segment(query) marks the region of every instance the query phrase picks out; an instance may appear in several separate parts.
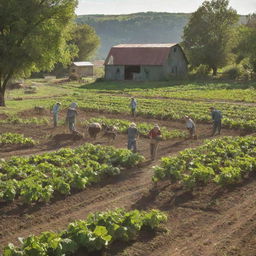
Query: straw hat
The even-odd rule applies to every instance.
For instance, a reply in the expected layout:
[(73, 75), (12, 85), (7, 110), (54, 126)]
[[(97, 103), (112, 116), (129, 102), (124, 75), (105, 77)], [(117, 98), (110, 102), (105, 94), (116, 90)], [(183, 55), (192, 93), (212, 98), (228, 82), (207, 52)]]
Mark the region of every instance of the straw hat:
[(136, 126), (136, 125), (133, 121), (130, 125), (130, 127), (135, 128)]

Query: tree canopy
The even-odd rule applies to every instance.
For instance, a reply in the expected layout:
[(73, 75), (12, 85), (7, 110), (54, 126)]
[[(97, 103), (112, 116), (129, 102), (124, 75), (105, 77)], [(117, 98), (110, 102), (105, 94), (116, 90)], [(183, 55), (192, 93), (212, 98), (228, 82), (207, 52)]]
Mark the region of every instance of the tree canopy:
[(9, 0), (0, 0), (0, 89), (0, 106), (5, 105), (4, 96), (8, 81), (13, 77), (28, 74), (42, 70), (51, 70), (56, 62), (68, 63), (72, 57), (76, 54), (77, 49), (74, 45), (66, 43), (71, 39), (71, 34), (75, 8), (78, 0)]
[(240, 27), (239, 34), (238, 45), (236, 49), (236, 53), (238, 54), (239, 59), (247, 58), (248, 59), (249, 69), (250, 69), (254, 72), (256, 72), (256, 21), (256, 14), (253, 14), (248, 16), (248, 20), (246, 24)]
[(84, 25), (76, 25), (76, 26), (73, 33), (72, 40), (71, 42), (77, 46), (78, 48), (78, 56), (75, 58), (78, 60), (85, 60), (89, 59), (94, 55), (96, 50), (100, 43), (100, 40), (94, 29), (90, 26), (86, 24), (82, 24)]
[(183, 37), (185, 50), (188, 55), (190, 63), (194, 66), (198, 66), (202, 64), (209, 66), (213, 70), (213, 74), (216, 75), (218, 68), (226, 65), (232, 49), (232, 40), (234, 33), (234, 28), (239, 18), (236, 11), (229, 6), (229, 0), (213, 0), (211, 1), (205, 1), (198, 9), (198, 10), (191, 15), (189, 22), (185, 28)]

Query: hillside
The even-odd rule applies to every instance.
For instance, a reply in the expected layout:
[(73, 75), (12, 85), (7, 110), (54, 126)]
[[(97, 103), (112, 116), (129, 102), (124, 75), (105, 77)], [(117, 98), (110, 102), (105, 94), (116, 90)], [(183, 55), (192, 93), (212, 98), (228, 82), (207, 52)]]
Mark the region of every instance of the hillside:
[(160, 13), (149, 12), (145, 13), (138, 13), (126, 15), (84, 15), (78, 16), (77, 21), (80, 24), (87, 24), (94, 27), (101, 40), (101, 46), (98, 51), (98, 58), (105, 58), (111, 46), (122, 43), (155, 43), (178, 42), (181, 40), (183, 29), (187, 22), (190, 14), (178, 13)]
[[(182, 37), (184, 25), (185, 27), (191, 14), (183, 13), (166, 13), (149, 12), (145, 13), (137, 13), (126, 15), (81, 15), (77, 17), (77, 24), (88, 24), (94, 28), (101, 39), (101, 44), (96, 57), (104, 60), (110, 48), (114, 45), (122, 43), (165, 43), (180, 42)], [(240, 16), (240, 23), (246, 23), (246, 16)]]

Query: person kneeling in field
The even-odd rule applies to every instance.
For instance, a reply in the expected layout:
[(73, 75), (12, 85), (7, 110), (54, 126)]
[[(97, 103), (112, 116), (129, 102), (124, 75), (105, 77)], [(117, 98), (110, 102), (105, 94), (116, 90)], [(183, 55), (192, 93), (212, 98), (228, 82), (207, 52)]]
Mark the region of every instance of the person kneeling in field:
[(186, 127), (188, 130), (190, 135), (190, 139), (193, 138), (193, 139), (197, 139), (196, 130), (196, 126), (194, 122), (189, 116), (185, 116)]
[(130, 126), (127, 131), (128, 135), (128, 149), (135, 153), (137, 152), (137, 140), (139, 133), (135, 123), (131, 123)]
[(98, 134), (102, 129), (102, 127), (100, 123), (92, 123), (88, 125), (88, 132), (91, 138), (96, 139), (96, 138)]
[(161, 141), (162, 137), (161, 133), (160, 128), (156, 123), (154, 127), (151, 131), (150, 131), (148, 135), (150, 139), (150, 151), (151, 159), (153, 162), (156, 158), (159, 142)]

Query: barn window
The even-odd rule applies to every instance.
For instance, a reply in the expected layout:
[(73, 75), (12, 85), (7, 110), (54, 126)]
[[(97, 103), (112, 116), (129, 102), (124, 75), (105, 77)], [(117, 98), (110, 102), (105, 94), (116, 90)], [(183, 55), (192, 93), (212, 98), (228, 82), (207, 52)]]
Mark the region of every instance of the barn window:
[(118, 68), (117, 67), (116, 73), (120, 73), (120, 69)]
[(176, 52), (177, 51), (177, 47), (174, 47), (173, 51)]

